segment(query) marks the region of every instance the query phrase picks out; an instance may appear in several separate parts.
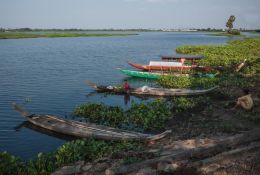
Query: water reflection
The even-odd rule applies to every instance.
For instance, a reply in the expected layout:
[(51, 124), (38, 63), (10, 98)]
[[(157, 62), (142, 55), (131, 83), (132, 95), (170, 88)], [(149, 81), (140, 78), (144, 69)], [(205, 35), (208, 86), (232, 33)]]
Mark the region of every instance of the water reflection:
[(53, 137), (64, 140), (69, 141), (77, 139), (80, 139), (77, 137), (71, 136), (59, 133), (52, 131), (36, 126), (28, 121), (25, 121), (21, 123), (15, 127), (14, 126), (15, 131), (20, 132), (23, 127), (27, 128), (40, 133)]

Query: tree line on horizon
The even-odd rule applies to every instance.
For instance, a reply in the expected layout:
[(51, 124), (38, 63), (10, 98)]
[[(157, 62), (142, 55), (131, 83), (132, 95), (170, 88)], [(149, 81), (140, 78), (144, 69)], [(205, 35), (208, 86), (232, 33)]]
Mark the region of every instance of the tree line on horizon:
[[(160, 29), (79, 29), (75, 28), (67, 29), (41, 29), (23, 28), (4, 28), (0, 28), (0, 32), (28, 32), (47, 31), (67, 32), (74, 31), (141, 31), (145, 32), (154, 31), (164, 31), (166, 30)], [(260, 29), (248, 29), (240, 28), (239, 30), (237, 29), (233, 29), (233, 23), (231, 26), (231, 21), (229, 21), (225, 24), (229, 26), (227, 30), (228, 33), (236, 31), (236, 30), (246, 32), (260, 32)], [(220, 32), (224, 30), (222, 29), (212, 28), (208, 27), (210, 28), (191, 28), (191, 30), (203, 31), (216, 32)], [(179, 31), (177, 30), (181, 31), (181, 29), (168, 29), (170, 30)]]

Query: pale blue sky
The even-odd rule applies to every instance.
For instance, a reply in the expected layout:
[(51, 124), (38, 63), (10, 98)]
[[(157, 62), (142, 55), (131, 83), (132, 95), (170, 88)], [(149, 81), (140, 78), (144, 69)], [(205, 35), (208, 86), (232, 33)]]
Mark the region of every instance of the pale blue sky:
[(225, 23), (231, 14), (237, 17), (234, 26), (238, 28), (260, 28), (260, 0), (0, 0), (0, 27), (9, 28), (19, 28), (23, 27), (38, 28), (80, 28), (89, 29), (112, 28), (163, 28), (205, 28), (209, 27), (214, 28), (225, 28)]

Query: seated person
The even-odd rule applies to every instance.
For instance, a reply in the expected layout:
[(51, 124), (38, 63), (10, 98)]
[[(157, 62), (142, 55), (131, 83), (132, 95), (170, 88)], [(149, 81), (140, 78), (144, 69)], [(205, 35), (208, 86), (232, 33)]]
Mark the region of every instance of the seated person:
[(253, 105), (253, 101), (251, 95), (252, 94), (250, 94), (248, 89), (244, 89), (243, 91), (245, 95), (241, 97), (239, 97), (234, 108), (241, 106), (242, 108), (248, 111), (252, 109)]

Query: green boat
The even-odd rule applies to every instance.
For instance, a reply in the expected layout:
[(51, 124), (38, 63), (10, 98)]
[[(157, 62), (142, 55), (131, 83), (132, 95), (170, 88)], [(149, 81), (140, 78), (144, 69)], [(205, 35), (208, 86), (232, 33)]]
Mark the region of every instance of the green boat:
[(162, 76), (165, 75), (182, 76), (187, 76), (185, 77), (189, 76), (202, 77), (210, 77), (212, 78), (216, 76), (216, 74), (212, 74), (206, 73), (208, 74), (202, 73), (198, 73), (193, 75), (187, 74), (168, 73), (154, 72), (148, 72), (136, 71), (121, 69), (119, 69), (121, 72), (129, 76), (145, 78), (150, 79), (158, 79)]
[(150, 79), (159, 79), (162, 75), (163, 74), (151, 72), (134, 71), (128, 70), (120, 69), (121, 72), (129, 76), (138, 77)]

